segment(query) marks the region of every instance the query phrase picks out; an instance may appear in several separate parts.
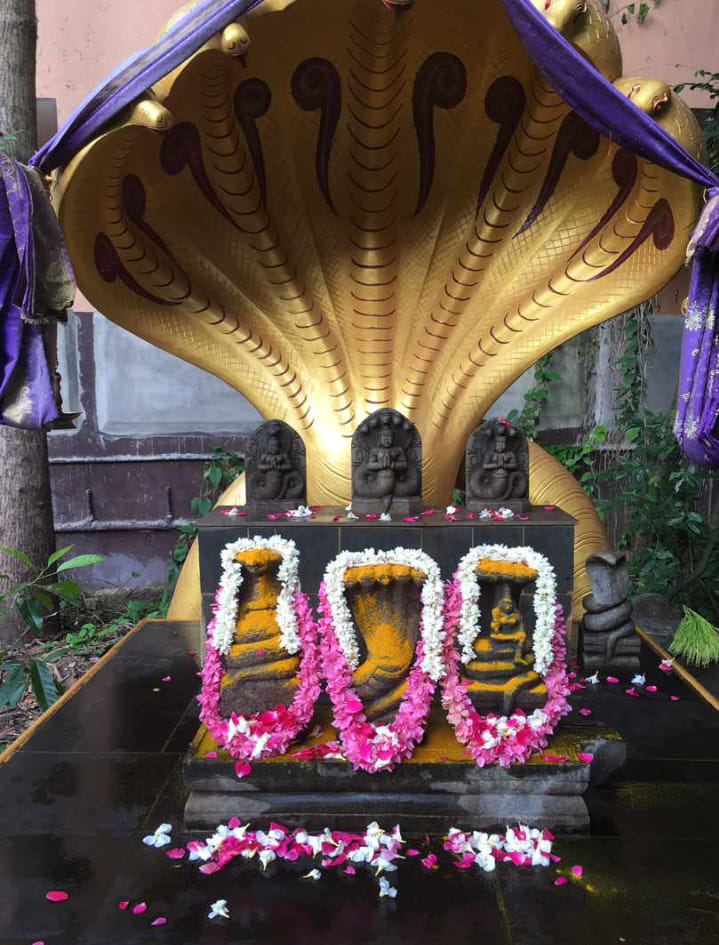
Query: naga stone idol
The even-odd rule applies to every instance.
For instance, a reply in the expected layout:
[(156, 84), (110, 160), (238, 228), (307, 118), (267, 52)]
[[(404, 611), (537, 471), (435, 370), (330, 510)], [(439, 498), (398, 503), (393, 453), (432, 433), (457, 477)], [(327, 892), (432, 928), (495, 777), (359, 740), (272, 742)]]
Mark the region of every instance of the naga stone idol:
[(420, 633), (422, 587), (427, 575), (422, 571), (403, 564), (384, 564), (353, 567), (347, 570), (344, 577), (348, 605), (360, 639), (361, 663), (353, 675), (354, 689), (362, 701), (367, 719), (375, 725), (390, 725), (395, 719), (401, 702), (407, 691), (409, 673), (415, 659)]
[(511, 715), (517, 707), (530, 712), (545, 705), (548, 693), (545, 683), (535, 670), (531, 639), (525, 628), (518, 601), (523, 589), (537, 578), (537, 572), (525, 565), (483, 558), (477, 568), (477, 574), (480, 586), (481, 617), (481, 631), (473, 646), (475, 658), (463, 666), (462, 673), (466, 681), (467, 694), (477, 710), (485, 714), (491, 712), (503, 715)]
[(281, 631), (277, 617), (277, 605), (280, 588), (278, 574), (283, 558), (277, 551), (265, 549), (240, 552), (234, 559), (242, 565), (243, 580), (238, 593), (238, 608), (233, 642), (228, 656), (223, 659), (224, 674), (221, 681), (220, 711), (223, 717), (230, 717), (233, 712), (249, 715), (270, 710), (281, 704), (291, 704), (299, 683), (299, 657), (288, 654), (281, 644)]
[(395, 409), (384, 408), (370, 415), (356, 430), (352, 443), (352, 510), (361, 513), (392, 512), (405, 515), (419, 511), (422, 506), (421, 440), (416, 427)]
[(529, 505), (529, 456), (527, 438), (523, 433), (507, 421), (489, 420), (480, 425), (470, 437), (466, 452), (466, 508), (476, 511), (486, 508), (508, 507), (514, 511), (524, 511)]
[(254, 433), (248, 450), (246, 475), (247, 489), (247, 506), (270, 510), (294, 509), (306, 504), (306, 459), (304, 442), (288, 424), (278, 420), (272, 420), (260, 425)]
[(642, 640), (636, 633), (632, 617), (633, 609), (629, 596), (629, 577), (626, 555), (616, 553), (600, 553), (588, 557), (586, 565), (594, 592), (583, 599), (583, 605), (586, 611), (582, 622), (580, 652), (583, 669), (593, 673), (600, 670), (637, 673), (640, 668), (639, 656)]

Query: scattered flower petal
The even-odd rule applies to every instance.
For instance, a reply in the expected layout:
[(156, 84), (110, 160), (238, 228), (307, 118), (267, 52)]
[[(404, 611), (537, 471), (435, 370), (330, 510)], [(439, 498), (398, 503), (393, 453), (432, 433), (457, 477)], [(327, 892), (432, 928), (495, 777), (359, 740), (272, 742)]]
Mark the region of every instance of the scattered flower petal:
[(52, 902), (58, 903), (59, 902), (63, 902), (69, 899), (69, 894), (63, 891), (58, 891), (54, 890), (46, 893), (46, 899)]
[(583, 866), (579, 865), (574, 865), (571, 869), (572, 875), (578, 879), (582, 878), (583, 874)]
[(567, 880), (566, 877), (560, 876), (554, 881), (554, 886), (563, 886), (567, 884)]
[(676, 702), (680, 701), (680, 697), (675, 695), (670, 696), (670, 698), (671, 701)]
[(177, 860), (185, 858), (186, 853), (185, 849), (181, 847), (177, 848), (174, 848), (168, 851), (166, 854), (170, 859)]
[(591, 709), (585, 708), (581, 708), (578, 713), (584, 717), (588, 717), (592, 715), (593, 715), (593, 711)]
[(163, 916), (159, 916), (151, 922), (151, 926), (156, 927), (162, 926), (167, 924), (167, 918)]
[(153, 834), (144, 837), (142, 842), (146, 845), (151, 847), (160, 848), (170, 843), (171, 839), (170, 835), (172, 828), (171, 824), (164, 823), (159, 825)]
[(138, 914), (136, 915), (142, 914), (146, 912), (148, 907), (144, 901), (133, 906), (132, 910), (133, 914)]
[(171, 681), (172, 678), (169, 674), (161, 679), (162, 682), (167, 682)]
[(429, 854), (425, 857), (420, 860), (425, 868), (430, 869), (435, 869), (437, 866), (437, 856), (434, 854)]
[(356, 875), (356, 870), (353, 866), (349, 865), (344, 869), (344, 871), (343, 872), (348, 875)]
[(227, 900), (221, 899), (213, 903), (210, 908), (210, 911), (207, 918), (212, 919), (220, 917), (223, 918), (229, 918), (230, 914), (227, 905)]
[(380, 898), (387, 897), (392, 898), (396, 898), (397, 894), (397, 889), (391, 885), (385, 877), (381, 877), (379, 881), (379, 894)]
[(578, 760), (586, 764), (591, 764), (595, 758), (594, 754), (588, 753), (583, 753), (577, 752), (576, 755)]
[(310, 879), (316, 881), (320, 879), (322, 874), (319, 870), (315, 868), (310, 871), (306, 874), (303, 875), (302, 879)]
[(591, 685), (598, 685), (600, 682), (599, 674), (598, 672), (590, 676), (585, 678), (585, 682)]
[(659, 665), (659, 669), (663, 672), (668, 674), (673, 672), (673, 666), (674, 660), (672, 659), (670, 660), (662, 660)]
[(420, 855), (420, 851), (416, 849), (412, 848), (407, 850), (407, 856), (410, 857), (416, 857)]
[(650, 685), (646, 687), (646, 691), (653, 694), (658, 692), (658, 687), (655, 685)]
[(252, 769), (251, 764), (244, 762), (238, 762), (235, 766), (235, 772), (237, 777), (241, 779), (247, 776), (251, 773)]
[(611, 676), (607, 676), (606, 681), (610, 684), (618, 684), (620, 681), (617, 677)]
[(210, 760), (214, 760), (218, 758), (218, 753), (215, 751), (209, 751), (205, 756), (206, 759)]
[(644, 687), (646, 684), (646, 676), (640, 673), (634, 676), (631, 681), (632, 685), (638, 685)]
[(626, 694), (632, 697), (636, 698), (640, 698), (640, 697), (638, 693), (634, 687), (631, 687), (625, 690)]

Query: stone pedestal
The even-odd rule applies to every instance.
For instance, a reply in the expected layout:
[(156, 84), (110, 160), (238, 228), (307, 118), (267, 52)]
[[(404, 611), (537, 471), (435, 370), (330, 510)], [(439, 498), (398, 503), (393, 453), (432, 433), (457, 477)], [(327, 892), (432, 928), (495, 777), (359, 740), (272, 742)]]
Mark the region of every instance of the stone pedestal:
[[(479, 769), (457, 740), (440, 706), (434, 708), (424, 741), (412, 758), (390, 772), (374, 774), (353, 771), (347, 761), (326, 759), (302, 760), (291, 757), (294, 753), (332, 741), (337, 737), (329, 722), (329, 707), (320, 707), (315, 720), (322, 734), (295, 745), (287, 755), (253, 764), (251, 774), (238, 780), (231, 757), (218, 749), (204, 727), (198, 732), (184, 763), (184, 779), (191, 792), (185, 808), (185, 825), (188, 830), (210, 830), (235, 815), (244, 821), (280, 821), (292, 827), (358, 829), (373, 819), (387, 823), (399, 822), (407, 832), (445, 832), (450, 825), (466, 829), (502, 828), (518, 821), (568, 832), (587, 832), (590, 818), (582, 796), (590, 785), (604, 782), (625, 761), (626, 746), (617, 733), (590, 722), (563, 726), (543, 754), (533, 757), (528, 763), (505, 769), (495, 766)], [(577, 752), (595, 755), (591, 765), (577, 759)], [(545, 756), (569, 759), (562, 762), (547, 761)], [(206, 757), (217, 751), (218, 758)]]

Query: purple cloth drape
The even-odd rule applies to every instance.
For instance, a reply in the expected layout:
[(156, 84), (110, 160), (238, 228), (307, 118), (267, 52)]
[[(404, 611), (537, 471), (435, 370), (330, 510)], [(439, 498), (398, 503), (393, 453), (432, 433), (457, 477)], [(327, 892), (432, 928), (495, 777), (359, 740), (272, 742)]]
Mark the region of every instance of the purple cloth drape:
[(690, 247), (693, 263), (681, 361), (676, 433), (685, 455), (695, 463), (719, 468), (719, 327), (716, 316), (719, 297), (719, 179), (607, 80), (551, 25), (529, 0), (502, 0), (510, 18), (531, 57), (548, 77), (556, 91), (589, 124), (602, 134), (648, 160), (704, 186), (708, 192), (708, 199)]
[(17, 162), (5, 155), (0, 156), (0, 423), (30, 429), (42, 428), (58, 418), (51, 373), (46, 353), (41, 325), (25, 321), (34, 313), (35, 263), (35, 245), (33, 235), (33, 197), (25, 172)]
[(204, 45), (210, 38), (232, 22), (259, 4), (262, 0), (203, 0), (153, 46), (134, 54), (120, 66), (99, 86), (86, 99), (51, 140), (33, 156), (31, 163), (45, 173), (67, 164), (75, 154), (98, 135), (108, 123), (125, 108)]

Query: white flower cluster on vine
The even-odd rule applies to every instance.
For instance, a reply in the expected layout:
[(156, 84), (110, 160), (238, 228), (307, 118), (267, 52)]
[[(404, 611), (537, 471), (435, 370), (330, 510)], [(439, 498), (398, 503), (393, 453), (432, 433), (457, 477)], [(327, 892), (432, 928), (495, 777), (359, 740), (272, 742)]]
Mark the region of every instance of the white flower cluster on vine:
[(344, 579), (347, 570), (356, 567), (397, 564), (407, 566), (425, 573), (421, 594), (422, 610), (423, 669), (433, 681), (438, 681), (446, 674), (443, 656), (444, 624), (443, 612), (444, 592), (440, 569), (436, 562), (425, 553), (417, 549), (396, 548), (392, 550), (380, 551), (369, 549), (359, 552), (341, 552), (326, 568), (324, 579), (326, 592), (336, 635), (350, 670), (356, 670), (360, 663), (360, 651), (353, 619), (346, 599)]
[(280, 554), (282, 559), (278, 572), (280, 587), (276, 610), (276, 619), (281, 632), (280, 643), (289, 655), (294, 655), (300, 650), (300, 640), (293, 599), (299, 590), (299, 556), (294, 541), (275, 535), (268, 537), (243, 538), (227, 544), (221, 553), (222, 573), (218, 596), (218, 607), (215, 617), (215, 625), (211, 643), (223, 657), (229, 653), (235, 634), (238, 609), (238, 593), (243, 581), (243, 565), (235, 559), (239, 553), (255, 550), (269, 550)]
[(533, 600), (536, 619), (533, 637), (533, 648), (536, 672), (542, 675), (546, 674), (552, 665), (554, 658), (552, 643), (555, 631), (556, 579), (553, 567), (543, 555), (529, 547), (509, 547), (497, 544), (475, 546), (460, 562), (458, 571), (462, 601), (458, 635), (462, 661), (466, 664), (476, 658), (474, 643), (480, 631), (479, 580), (476, 570), (481, 560), (487, 559), (515, 564), (522, 564), (538, 572)]

